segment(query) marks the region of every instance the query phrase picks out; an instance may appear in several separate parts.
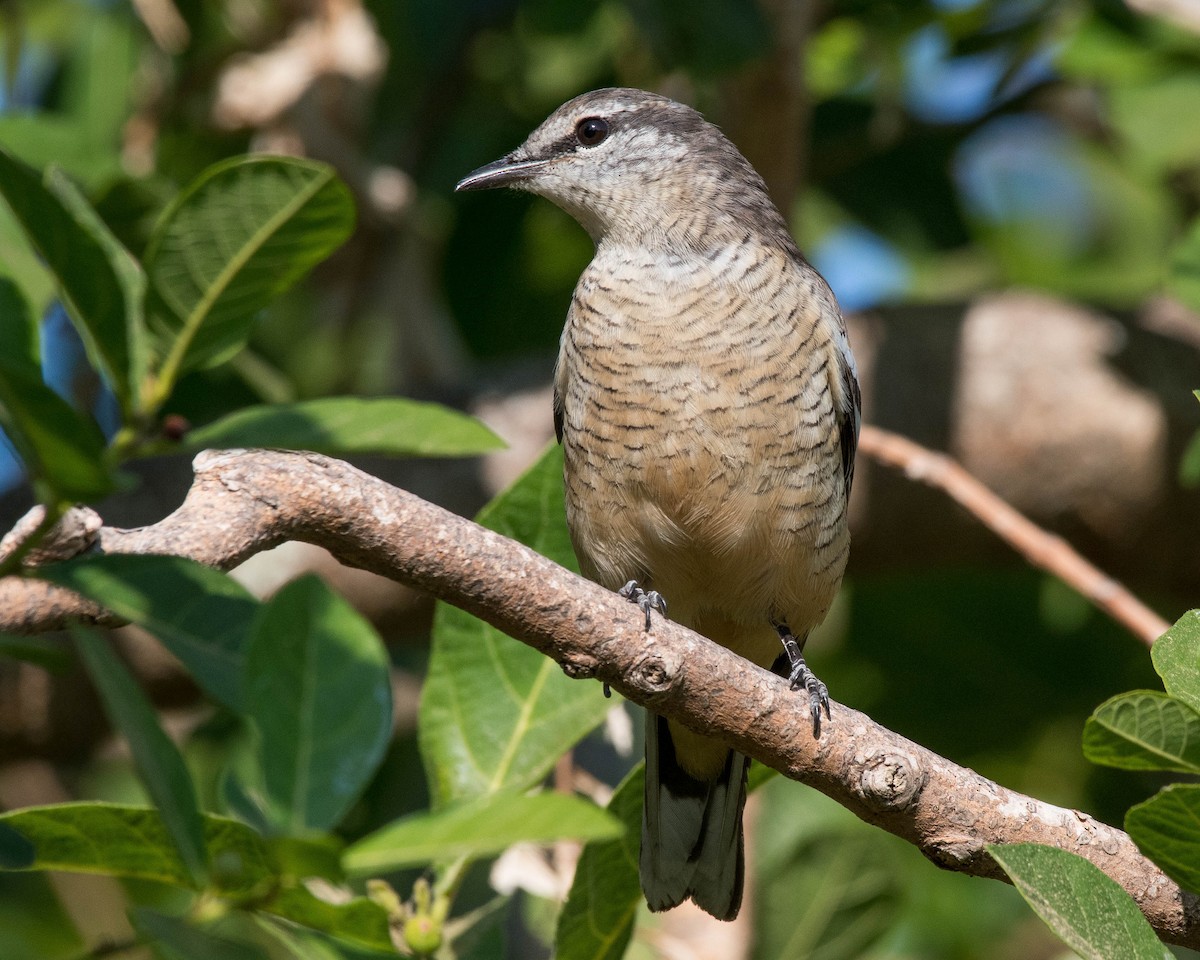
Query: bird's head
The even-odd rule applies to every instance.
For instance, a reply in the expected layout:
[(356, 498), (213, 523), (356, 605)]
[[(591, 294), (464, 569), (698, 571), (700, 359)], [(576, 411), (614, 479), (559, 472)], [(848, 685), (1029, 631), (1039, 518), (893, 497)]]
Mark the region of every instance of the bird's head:
[(787, 233), (784, 222), (769, 199), (762, 179), (723, 134), (695, 110), (664, 97), (636, 89), (614, 88), (586, 93), (560, 106), (512, 153), (467, 175), (457, 185), (458, 192), (504, 186), (529, 191), (551, 200), (575, 218), (598, 243), (605, 239), (646, 244), (657, 242), (702, 247), (741, 235)]

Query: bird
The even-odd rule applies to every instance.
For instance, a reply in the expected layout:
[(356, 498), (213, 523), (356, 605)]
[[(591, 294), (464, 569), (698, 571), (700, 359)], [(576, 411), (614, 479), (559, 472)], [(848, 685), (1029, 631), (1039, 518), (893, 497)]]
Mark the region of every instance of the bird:
[[(565, 210), (589, 233), (596, 249), (570, 300), (554, 376), (553, 420), (563, 450), (566, 511), (571, 540), (584, 576), (638, 603), (650, 631), (654, 611), (684, 625), (763, 667), (772, 667), (808, 694), (814, 736), (819, 736), (822, 713), (832, 723), (827, 688), (809, 669), (802, 652), (809, 632), (824, 620), (840, 587), (849, 552), (847, 513), (861, 413), (857, 372), (842, 315), (829, 285), (802, 255), (759, 174), (717, 127), (691, 107), (646, 90), (609, 88), (585, 93), (558, 107), (517, 149), (463, 177), (456, 191), (509, 187), (539, 195)], [(749, 760), (725, 744), (651, 712), (647, 716), (645, 785), (639, 875), (649, 909), (664, 911), (688, 900), (720, 920), (734, 920), (742, 904), (745, 872), (742, 818)]]

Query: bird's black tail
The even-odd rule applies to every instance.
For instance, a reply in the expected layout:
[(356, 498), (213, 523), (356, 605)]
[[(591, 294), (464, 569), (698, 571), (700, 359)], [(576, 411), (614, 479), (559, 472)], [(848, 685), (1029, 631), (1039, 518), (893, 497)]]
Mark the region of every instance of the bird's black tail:
[(651, 713), (647, 718), (645, 795), (640, 862), (641, 884), (651, 911), (667, 910), (690, 898), (707, 912), (722, 920), (732, 920), (740, 909), (744, 882), (744, 847), (742, 821), (749, 758), (732, 750), (721, 774), (711, 783), (690, 777), (678, 764), (666, 719)]

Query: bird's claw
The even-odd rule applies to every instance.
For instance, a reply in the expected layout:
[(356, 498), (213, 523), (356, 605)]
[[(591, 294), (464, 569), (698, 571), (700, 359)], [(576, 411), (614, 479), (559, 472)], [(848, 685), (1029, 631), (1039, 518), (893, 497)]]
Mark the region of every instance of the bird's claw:
[(794, 691), (804, 688), (808, 694), (814, 737), (820, 737), (822, 708), (826, 718), (831, 720), (830, 703), (827, 686), (809, 669), (796, 639), (789, 631), (781, 628), (780, 632), (783, 645), (790, 664), (789, 681), (790, 689)]
[(652, 627), (651, 611), (656, 610), (665, 618), (667, 614), (667, 604), (665, 598), (656, 590), (645, 591), (639, 586), (636, 580), (631, 580), (618, 590), (618, 595), (635, 604), (645, 613), (645, 629), (648, 633)]

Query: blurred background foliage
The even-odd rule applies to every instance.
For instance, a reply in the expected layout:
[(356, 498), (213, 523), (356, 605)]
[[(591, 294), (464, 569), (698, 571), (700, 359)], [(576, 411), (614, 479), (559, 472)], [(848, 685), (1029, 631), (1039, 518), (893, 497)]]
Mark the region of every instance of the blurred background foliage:
[[(175, 411), (197, 424), (248, 402), (344, 393), (418, 395), (467, 403), (546, 382), (572, 285), (591, 254), (587, 236), (556, 207), (519, 194), (454, 197), (451, 187), (465, 172), (514, 148), (556, 105), (585, 90), (613, 84), (652, 88), (693, 104), (722, 126), (764, 175), (804, 249), (850, 311), (888, 311), (892, 305), (965, 304), (983, 293), (1028, 287), (1111, 311), (1134, 311), (1173, 293), (1194, 355), (1200, 291), (1172, 265), (1200, 206), (1200, 15), (1195, 4), (1097, 0), (376, 0), (5, 0), (0, 6), (0, 144), (34, 165), (56, 162), (80, 183), (128, 248), (140, 254), (155, 216), (208, 163), (247, 151), (293, 152), (333, 163), (357, 195), (361, 223), (350, 244), (263, 316), (250, 350), (231, 367), (190, 374)], [(1078, 751), (1084, 717), (1117, 691), (1155, 684), (1145, 648), (1070, 592), (1000, 551), (943, 566), (907, 558), (901, 542), (888, 562), (855, 563), (834, 616), (814, 645), (814, 660), (836, 696), (917, 741), (1022, 791), (1116, 822), (1159, 781), (1090, 768)], [(742, 946), (756, 957), (1037, 958), (1063, 954), (1008, 886), (940, 874), (904, 845), (865, 827), (802, 788), (777, 780), (766, 787), (754, 821), (758, 881)], [(134, 788), (127, 760), (98, 744), (99, 733), (30, 736), (22, 716), (4, 719), (0, 804), (88, 795), (127, 799)], [(119, 923), (120, 890), (62, 880), (0, 877), (0, 957), (65, 957), (82, 947), (55, 919), (58, 898), (89, 943)], [(412, 721), (429, 611), (373, 614), (393, 638), (402, 716), (388, 762), (348, 823), (361, 833), (423, 802)], [(0, 269), (44, 317), (41, 349), (49, 382), (105, 424), (109, 399), (83, 362), (45, 274), (6, 210), (0, 210)], [(465, 511), (477, 506), (488, 481), (430, 467), (411, 484)], [(509, 956), (538, 955), (548, 916), (530, 892), (507, 940)], [(1192, 566), (1170, 584), (1132, 581), (1170, 619), (1196, 601)], [(198, 776), (230, 749), (219, 719), (185, 726)], [(187, 467), (176, 465), (164, 493), (114, 507), (115, 515), (150, 523), (183, 494)], [(0, 527), (6, 529), (28, 502), (16, 462), (0, 447)], [(633, 760), (599, 738), (579, 761), (614, 783)], [(549, 402), (519, 410), (515, 432), (549, 437)], [(954, 539), (937, 524), (948, 512), (932, 493), (913, 537)], [(72, 727), (89, 702), (61, 698), (46, 724)], [(637, 937), (635, 956), (667, 955), (660, 923)], [(156, 699), (190, 714), (177, 677), (158, 684)], [(23, 705), (31, 667), (22, 666), (2, 687)], [(22, 952), (22, 926), (44, 930), (35, 953)], [(954, 381), (930, 378), (911, 389), (954, 393)], [(1177, 446), (1170, 446), (1166, 485), (1176, 489)], [(908, 538), (902, 516), (887, 525), (890, 537)], [(1151, 549), (1157, 530), (1142, 529), (1138, 545)]]

